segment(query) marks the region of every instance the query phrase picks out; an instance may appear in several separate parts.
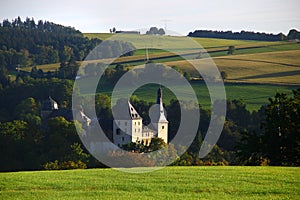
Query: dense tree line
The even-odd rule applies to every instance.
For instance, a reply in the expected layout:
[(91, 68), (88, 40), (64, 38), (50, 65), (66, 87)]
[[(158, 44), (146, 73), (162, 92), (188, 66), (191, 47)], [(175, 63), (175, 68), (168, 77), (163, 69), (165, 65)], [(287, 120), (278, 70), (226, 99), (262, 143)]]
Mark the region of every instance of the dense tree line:
[(98, 39), (91, 39), (85, 38), (81, 32), (71, 27), (67, 27), (50, 22), (40, 20), (36, 23), (33, 19), (26, 18), (23, 22), (19, 16), (18, 18), (12, 21), (4, 20), (0, 25), (0, 65), (5, 67), (10, 70), (13, 70), (17, 67), (22, 67), (40, 64), (45, 64), (61, 62), (68, 62), (72, 55), (77, 60), (81, 60), (85, 58), (90, 51), (98, 44), (102, 41)]
[(262, 33), (256, 32), (243, 31), (239, 32), (225, 31), (221, 31), (203, 30), (197, 30), (193, 32), (191, 32), (187, 35), (190, 37), (213, 38), (229, 39), (240, 40), (249, 40), (268, 41), (281, 41), (286, 39), (286, 37), (284, 34), (280, 33), (275, 35), (275, 34)]

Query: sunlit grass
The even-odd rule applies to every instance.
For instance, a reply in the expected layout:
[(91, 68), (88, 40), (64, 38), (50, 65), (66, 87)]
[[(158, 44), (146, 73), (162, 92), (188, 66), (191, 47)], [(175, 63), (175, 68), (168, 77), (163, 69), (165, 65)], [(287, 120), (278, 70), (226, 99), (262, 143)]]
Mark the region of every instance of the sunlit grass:
[[(217, 57), (213, 58), (213, 60), (220, 71), (225, 71), (228, 76), (226, 81), (233, 82), (260, 83), (282, 84), (287, 85), (300, 85), (300, 50), (291, 50), (289, 51), (281, 51), (264, 53), (254, 54), (240, 55), (236, 55)], [(203, 66), (207, 63), (207, 59), (197, 59), (199, 60), (181, 61), (174, 61), (165, 63), (166, 65), (171, 66), (176, 66), (192, 74), (192, 76), (196, 76), (199, 74), (193, 68), (192, 64), (198, 66)]]
[(96, 169), (84, 170), (62, 171), (20, 172), (0, 174), (0, 198), (3, 199), (300, 199), (300, 173), (299, 168), (285, 167), (168, 167), (161, 170), (143, 174), (130, 174), (110, 169)]

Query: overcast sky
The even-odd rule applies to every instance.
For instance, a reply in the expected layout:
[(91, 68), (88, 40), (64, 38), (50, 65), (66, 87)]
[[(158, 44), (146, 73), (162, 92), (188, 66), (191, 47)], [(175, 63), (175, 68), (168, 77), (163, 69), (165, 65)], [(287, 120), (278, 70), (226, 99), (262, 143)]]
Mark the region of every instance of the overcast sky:
[(218, 30), (230, 30), (235, 31), (246, 30), (260, 32), (268, 32), (277, 33), (282, 32), (286, 34), (292, 28), (300, 30), (300, 0), (209, 0), (205, 1), (201, 0), (128, 0), (83, 0), (79, 1), (75, 0), (52, 0), (48, 1), (42, 0), (1, 0), (0, 5), (0, 19), (13, 19), (20, 15), (24, 21), (27, 16), (36, 20), (41, 19), (68, 26), (74, 27), (82, 32), (109, 32), (110, 28), (115, 27), (119, 30), (134, 30), (144, 28), (149, 28), (152, 26), (165, 27), (164, 20), (168, 20), (166, 28), (186, 36), (191, 31), (199, 29)]

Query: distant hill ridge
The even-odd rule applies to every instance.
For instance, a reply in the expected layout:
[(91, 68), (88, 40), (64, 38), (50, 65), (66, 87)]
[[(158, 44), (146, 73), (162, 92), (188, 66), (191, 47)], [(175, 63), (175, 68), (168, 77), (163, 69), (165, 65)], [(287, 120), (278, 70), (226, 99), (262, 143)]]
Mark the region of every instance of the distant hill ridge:
[(211, 38), (229, 39), (242, 40), (247, 40), (268, 41), (276, 41), (291, 40), (300, 39), (300, 32), (294, 29), (292, 29), (287, 36), (282, 33), (276, 34), (269, 33), (265, 33), (246, 31), (237, 32), (227, 31), (222, 31), (202, 30), (196, 30), (193, 32), (191, 32), (187, 35), (190, 37)]

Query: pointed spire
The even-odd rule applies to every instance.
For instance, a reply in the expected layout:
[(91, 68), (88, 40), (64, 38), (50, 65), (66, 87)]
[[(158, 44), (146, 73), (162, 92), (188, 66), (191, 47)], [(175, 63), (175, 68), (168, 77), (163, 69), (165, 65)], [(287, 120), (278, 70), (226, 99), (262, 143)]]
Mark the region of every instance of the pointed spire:
[(164, 111), (162, 99), (162, 90), (161, 85), (159, 89), (158, 89), (157, 104), (159, 104), (160, 108), (159, 106), (159, 120), (157, 121), (162, 122), (168, 122), (165, 116)]
[(157, 100), (156, 104), (160, 104), (162, 97), (162, 90), (161, 86), (160, 86), (157, 92)]

